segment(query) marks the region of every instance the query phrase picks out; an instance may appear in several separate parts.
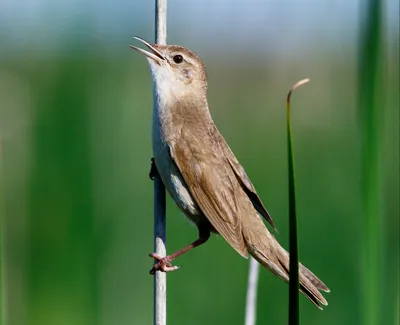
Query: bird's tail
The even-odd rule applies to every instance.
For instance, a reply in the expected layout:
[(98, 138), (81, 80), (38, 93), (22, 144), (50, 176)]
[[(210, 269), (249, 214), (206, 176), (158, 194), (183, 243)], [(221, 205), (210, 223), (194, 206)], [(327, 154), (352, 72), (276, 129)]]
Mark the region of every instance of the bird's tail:
[[(289, 255), (287, 251), (283, 249), (272, 234), (264, 227), (257, 227), (259, 233), (254, 233), (254, 227), (250, 233), (243, 232), (248, 251), (256, 260), (273, 273), (286, 282), (289, 282)], [(330, 292), (329, 288), (316, 276), (308, 269), (303, 265), (299, 263), (299, 274), (300, 292), (304, 294), (310, 301), (320, 309), (322, 309), (321, 305), (328, 305), (327, 301), (322, 295), (319, 290)]]

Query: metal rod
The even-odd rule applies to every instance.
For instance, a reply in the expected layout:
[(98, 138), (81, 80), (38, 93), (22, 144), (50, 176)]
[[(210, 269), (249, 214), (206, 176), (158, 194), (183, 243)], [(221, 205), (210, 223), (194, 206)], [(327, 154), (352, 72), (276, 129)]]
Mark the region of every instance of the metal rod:
[[(166, 206), (165, 189), (161, 179), (157, 174), (154, 179), (154, 252), (161, 256), (166, 256)], [(166, 273), (157, 271), (154, 276), (154, 325), (166, 325)], [(166, 44), (166, 32), (167, 10), (167, 0), (155, 0), (155, 42), (158, 44)], [(155, 94), (154, 92), (154, 105), (158, 105)]]
[(257, 293), (259, 273), (259, 263), (252, 257), (250, 257), (249, 266), (248, 284), (247, 289), (246, 305), (245, 320), (245, 325), (256, 325), (256, 317), (257, 297)]

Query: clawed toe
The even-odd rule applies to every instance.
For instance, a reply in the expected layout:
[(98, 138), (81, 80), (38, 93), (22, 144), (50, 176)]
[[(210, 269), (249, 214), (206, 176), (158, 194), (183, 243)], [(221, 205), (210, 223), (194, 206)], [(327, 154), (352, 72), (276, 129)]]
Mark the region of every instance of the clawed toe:
[(174, 271), (180, 268), (180, 266), (172, 266), (170, 262), (171, 262), (169, 256), (163, 257), (155, 253), (151, 253), (148, 255), (158, 261), (158, 263), (155, 263), (152, 268), (149, 272), (150, 274), (154, 275), (157, 270), (164, 272), (169, 272)]

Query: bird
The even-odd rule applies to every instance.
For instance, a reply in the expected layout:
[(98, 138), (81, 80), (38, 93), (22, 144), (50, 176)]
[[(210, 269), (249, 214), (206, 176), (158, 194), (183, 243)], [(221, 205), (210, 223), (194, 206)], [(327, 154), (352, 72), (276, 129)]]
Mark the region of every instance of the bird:
[[(155, 92), (152, 127), (153, 163), (152, 170), (158, 174), (168, 192), (181, 210), (198, 228), (198, 239), (174, 253), (164, 257), (155, 253), (149, 254), (157, 261), (149, 273), (174, 271), (179, 268), (170, 262), (188, 251), (205, 243), (209, 238), (211, 233), (220, 234), (242, 257), (247, 258), (251, 255), (263, 266), (284, 281), (289, 283), (289, 254), (279, 243), (263, 222), (262, 217), (276, 230), (274, 222), (261, 200), (253, 184), (215, 124), (211, 116), (207, 99), (207, 73), (204, 63), (196, 53), (184, 47), (176, 45), (163, 45), (151, 43), (139, 37), (134, 37), (150, 50), (131, 45), (132, 49), (145, 55), (149, 64)], [(299, 262), (299, 290), (316, 306), (320, 309), (328, 304), (321, 291), (330, 292), (329, 288), (315, 275)]]

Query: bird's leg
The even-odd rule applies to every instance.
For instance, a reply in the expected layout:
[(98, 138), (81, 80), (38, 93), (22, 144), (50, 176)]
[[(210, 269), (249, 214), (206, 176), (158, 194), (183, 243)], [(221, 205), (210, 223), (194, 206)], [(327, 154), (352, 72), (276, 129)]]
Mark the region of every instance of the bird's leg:
[(158, 175), (158, 171), (154, 161), (154, 158), (151, 158), (151, 168), (149, 174), (150, 179), (153, 180), (154, 180), (154, 177)]
[(172, 254), (165, 257), (162, 257), (155, 253), (148, 254), (148, 255), (158, 261), (158, 263), (154, 264), (152, 268), (149, 273), (154, 275), (157, 270), (164, 272), (174, 271), (180, 268), (177, 266), (172, 266), (171, 263), (174, 259), (194, 248), (199, 246), (203, 244), (208, 240), (210, 236), (210, 232), (208, 227), (199, 227), (199, 238), (190, 244)]

